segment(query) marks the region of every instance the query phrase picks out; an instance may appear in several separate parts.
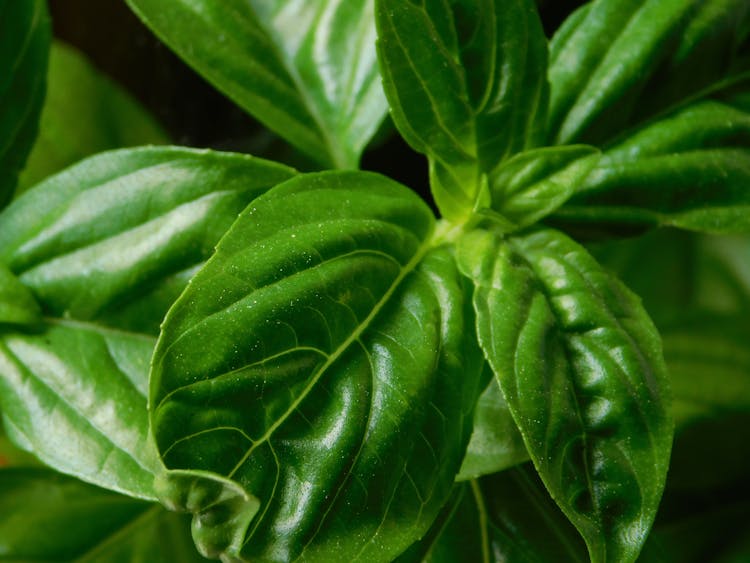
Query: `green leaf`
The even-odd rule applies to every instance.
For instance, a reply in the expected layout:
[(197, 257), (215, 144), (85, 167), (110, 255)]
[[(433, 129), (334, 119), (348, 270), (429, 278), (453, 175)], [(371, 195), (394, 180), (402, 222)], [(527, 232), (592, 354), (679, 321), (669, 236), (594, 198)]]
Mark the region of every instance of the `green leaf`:
[(36, 135), (39, 116), (44, 98), (45, 78), (50, 40), (50, 24), (45, 0), (0, 0), (0, 75), (0, 209), (12, 195), (19, 172), (23, 167)]
[[(482, 360), (471, 329), (472, 308), (452, 256), (446, 248), (431, 249), (434, 218), (424, 203), (405, 187), (372, 173), (307, 174), (282, 184), (252, 203), (221, 241), (216, 252), (167, 315), (153, 361), (150, 400), (153, 432), (164, 463), (170, 469), (209, 471), (235, 482), (261, 504), (253, 521), (237, 531), (231, 521), (209, 534), (225, 541), (208, 543), (199, 533), (193, 536), (206, 555), (249, 560), (388, 561), (424, 534), (449, 495), (470, 435), (474, 404), (478, 395)], [(164, 501), (179, 504), (172, 497), (180, 487), (171, 487)], [(241, 552), (236, 551), (237, 532), (242, 533)], [(232, 514), (220, 513), (218, 527)], [(211, 513), (200, 516), (211, 523)], [(207, 507), (193, 505), (196, 513)]]
[(576, 531), (554, 503), (531, 467), (519, 467), (474, 481), (458, 489), (454, 502), (448, 506), (443, 517), (438, 519), (428, 535), (398, 559), (396, 563), (454, 563), (458, 561), (474, 561), (488, 563), (520, 562), (557, 563), (561, 561), (572, 563), (588, 561), (585, 546)]
[(8, 432), (14, 441), (57, 469), (96, 484), (141, 498), (156, 499), (152, 481), (162, 467), (148, 438), (147, 375), (160, 320), (186, 285), (188, 276), (211, 254), (215, 245), (243, 208), (261, 193), (294, 174), (290, 169), (246, 156), (171, 148), (146, 148), (105, 153), (78, 164), (24, 194), (0, 214), (0, 258), (24, 286), (32, 290), (45, 315), (38, 332), (0, 330), (0, 401)]
[(137, 561), (164, 563), (176, 561), (187, 563), (204, 561), (196, 552), (189, 537), (187, 523), (181, 516), (169, 513), (159, 506), (144, 503), (102, 490), (45, 469), (24, 469), (0, 469), (0, 511), (4, 516), (0, 522), (0, 559), (7, 561), (34, 561), (76, 563), (103, 561), (110, 563), (131, 563)]
[(584, 249), (556, 231), (546, 230), (508, 239), (481, 230), (466, 234), (459, 244), (459, 263), (463, 272), (477, 284), (474, 298), (479, 341), (495, 373), (536, 468), (555, 501), (584, 536), (592, 561), (634, 561), (648, 533), (664, 486), (672, 436), (672, 422), (668, 413), (668, 382), (658, 334), (636, 297), (612, 276), (606, 273)]
[(746, 0), (597, 0), (575, 13), (551, 41), (549, 75), (551, 86), (549, 121), (549, 139), (558, 145), (581, 142), (598, 145), (610, 141), (621, 131), (690, 101), (701, 98), (742, 78), (743, 70), (735, 65), (741, 33), (750, 16)]
[(153, 487), (154, 475), (161, 471), (158, 457), (148, 438), (148, 418), (146, 410), (146, 396), (148, 365), (155, 343), (155, 338), (103, 330), (99, 327), (48, 321), (45, 331), (38, 335), (4, 332), (0, 335), (0, 402), (8, 435), (17, 444), (54, 468), (88, 482), (135, 497), (150, 500), (157, 499)]
[(15, 446), (6, 435), (2, 421), (2, 416), (0, 416), (0, 468), (11, 467), (32, 467), (40, 464), (34, 457)]
[(216, 243), (248, 203), (272, 186), (291, 177), (294, 172), (286, 167), (244, 155), (168, 147), (150, 147), (117, 151), (93, 157), (45, 181), (14, 202), (0, 216), (0, 260), (42, 301), (46, 315), (95, 322), (116, 328), (156, 334), (166, 311), (182, 290), (194, 269), (210, 256)]
[(472, 435), (457, 480), (462, 481), (501, 471), (529, 460), (529, 454), (495, 378), (493, 376), (477, 402)]
[(20, 325), (38, 325), (41, 321), (41, 309), (29, 290), (0, 262), (0, 328), (3, 324)]
[(362, 152), (388, 110), (379, 82), (374, 44), (375, 35), (372, 0), (314, 0), (304, 2), (253, 0), (128, 0), (128, 4), (165, 43), (216, 87), (269, 128), (326, 167), (356, 168)]
[(431, 183), (434, 196), (443, 215), (453, 219), (465, 218), (475, 205), (482, 182), (482, 175), (490, 172), (506, 157), (539, 144), (544, 135), (548, 88), (546, 77), (547, 45), (535, 6), (532, 0), (461, 0), (450, 3), (434, 0), (419, 3), (396, 0), (376, 0), (376, 19), (378, 30), (378, 50), (384, 86), (396, 126), (412, 148), (430, 157)]
[(671, 226), (712, 233), (748, 232), (750, 228), (750, 154), (750, 114), (715, 100), (696, 103), (646, 126), (607, 151), (575, 196), (558, 213), (558, 217), (567, 222), (598, 223), (653, 226), (658, 225)]
[(76, 49), (58, 41), (52, 44), (47, 79), (47, 93), (40, 119), (39, 133), (17, 187), (17, 193), (23, 191), (68, 166), (93, 154), (107, 150), (139, 145), (168, 143), (168, 137), (150, 115), (124, 90), (101, 73)]
[(490, 176), (490, 190), (493, 210), (497, 212), (520, 228), (531, 225), (558, 208), (574, 194), (581, 189), (580, 185), (599, 160), (599, 149), (585, 145), (573, 146), (551, 147), (530, 150), (519, 154), (500, 165)]

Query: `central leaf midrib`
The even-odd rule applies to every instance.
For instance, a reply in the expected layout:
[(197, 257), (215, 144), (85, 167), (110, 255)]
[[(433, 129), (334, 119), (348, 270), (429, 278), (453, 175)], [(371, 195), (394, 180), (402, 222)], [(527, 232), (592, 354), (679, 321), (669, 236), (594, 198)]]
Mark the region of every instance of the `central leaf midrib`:
[(393, 295), (406, 276), (413, 272), (432, 246), (431, 237), (428, 235), (408, 263), (402, 267), (398, 275), (364, 320), (356, 328), (349, 337), (345, 340), (329, 355), (327, 359), (312, 376), (309, 382), (302, 391), (294, 400), (289, 407), (248, 450), (229, 473), (228, 478), (232, 478), (249, 458), (257, 447), (269, 441), (277, 429), (284, 424), (291, 415), (301, 404), (316, 385), (328, 368), (336, 362), (350, 346), (359, 340), (362, 334), (369, 326)]

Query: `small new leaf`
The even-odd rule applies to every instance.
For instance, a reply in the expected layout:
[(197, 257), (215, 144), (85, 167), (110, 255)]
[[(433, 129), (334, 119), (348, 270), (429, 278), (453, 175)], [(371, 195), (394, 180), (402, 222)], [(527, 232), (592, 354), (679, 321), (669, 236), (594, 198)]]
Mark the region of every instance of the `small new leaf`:
[(538, 145), (544, 134), (548, 88), (546, 77), (547, 45), (534, 3), (529, 0), (462, 0), (449, 4), (441, 0), (430, 0), (420, 3), (397, 0), (376, 0), (376, 19), (378, 30), (378, 51), (384, 86), (396, 126), (413, 148), (429, 157), (432, 191), (443, 216), (460, 221), (473, 209), (484, 174), (489, 173), (507, 156)]

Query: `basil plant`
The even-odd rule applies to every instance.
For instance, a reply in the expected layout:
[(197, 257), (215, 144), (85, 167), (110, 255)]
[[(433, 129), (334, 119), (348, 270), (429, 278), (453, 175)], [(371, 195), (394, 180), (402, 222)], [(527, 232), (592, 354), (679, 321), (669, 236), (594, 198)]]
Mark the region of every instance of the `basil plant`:
[[(522, 0), (127, 0), (128, 5), (163, 42), (215, 87), (297, 151), (300, 168), (244, 154), (168, 146), (168, 136), (141, 106), (71, 48), (52, 40), (45, 0), (0, 0), (0, 413), (0, 560), (11, 561), (286, 562), (519, 562), (746, 561), (749, 554), (750, 330), (750, 4), (745, 0), (592, 0), (545, 33), (547, 3)], [(374, 140), (397, 134), (427, 161), (431, 199), (377, 172), (359, 170), (362, 154)]]

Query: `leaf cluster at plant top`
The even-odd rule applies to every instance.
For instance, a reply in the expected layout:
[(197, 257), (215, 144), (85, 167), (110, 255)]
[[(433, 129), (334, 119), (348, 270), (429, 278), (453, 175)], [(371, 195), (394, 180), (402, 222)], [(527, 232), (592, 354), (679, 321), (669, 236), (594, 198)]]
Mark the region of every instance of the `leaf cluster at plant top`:
[[(167, 136), (133, 99), (95, 71), (77, 51), (52, 41), (45, 0), (0, 1), (0, 307), (0, 559), (60, 561), (402, 561), (745, 561), (748, 555), (750, 374), (747, 343), (750, 282), (750, 6), (746, 0), (594, 0), (573, 12), (548, 42), (533, 0), (277, 0), (127, 0), (129, 6), (164, 42), (225, 95), (324, 169), (307, 172), (248, 155), (160, 145)], [(428, 161), (430, 186), (440, 217), (412, 190), (380, 174), (358, 170), (360, 158), (389, 111), (398, 134)]]

